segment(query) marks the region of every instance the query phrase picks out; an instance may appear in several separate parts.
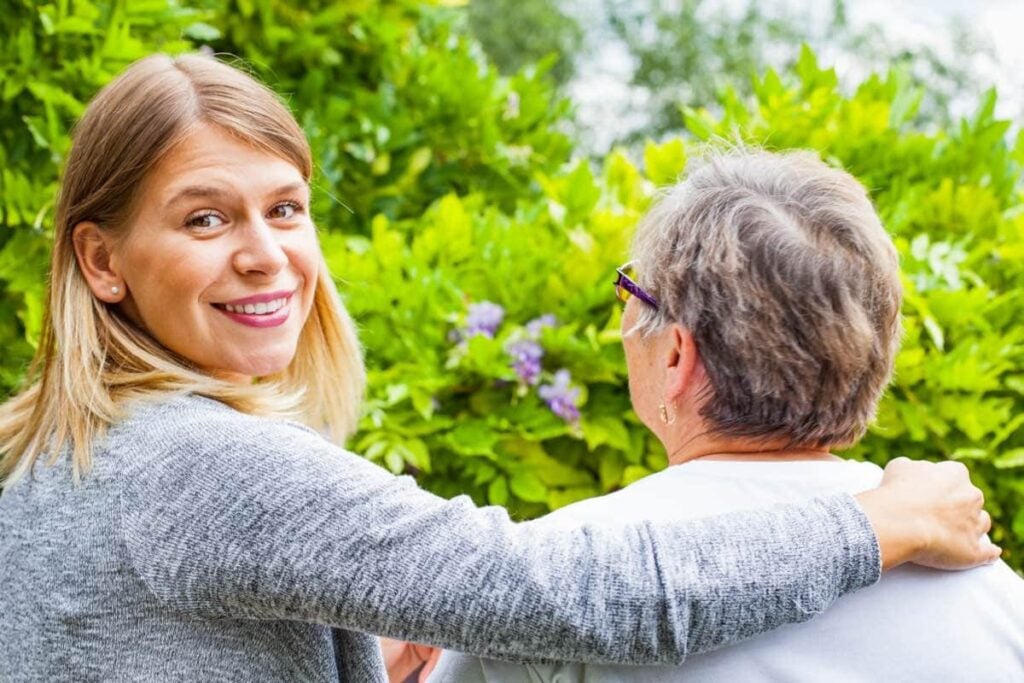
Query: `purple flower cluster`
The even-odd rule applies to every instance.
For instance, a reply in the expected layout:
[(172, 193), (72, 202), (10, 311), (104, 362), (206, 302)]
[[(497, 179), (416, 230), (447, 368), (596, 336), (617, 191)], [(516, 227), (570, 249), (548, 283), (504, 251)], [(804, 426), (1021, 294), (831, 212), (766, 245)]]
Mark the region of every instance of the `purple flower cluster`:
[(549, 313), (538, 317), (528, 322), (525, 326), (526, 332), (531, 339), (539, 339), (542, 332), (543, 328), (556, 326), (557, 320), (554, 315)]
[(539, 395), (553, 412), (567, 422), (575, 422), (579, 420), (580, 414), (577, 404), (580, 392), (579, 388), (570, 386), (571, 377), (568, 370), (562, 369), (555, 373), (554, 379), (551, 384), (542, 385), (538, 390)]
[(521, 339), (510, 344), (505, 348), (512, 360), (512, 367), (522, 382), (529, 385), (535, 385), (539, 380), (542, 369), (543, 348), (537, 342), (530, 339)]
[(505, 348), (512, 360), (512, 367), (521, 381), (528, 385), (536, 385), (539, 380), (542, 369), (542, 359), (544, 355), (544, 350), (539, 341), (543, 328), (556, 326), (556, 320), (553, 314), (546, 314), (530, 321), (524, 326), (526, 337), (514, 340)]
[(469, 305), (466, 320), (466, 326), (462, 333), (465, 338), (470, 338), (479, 334), (492, 339), (504, 318), (505, 312), (502, 306), (489, 301), (484, 301)]
[[(527, 322), (521, 330), (513, 331), (505, 349), (511, 360), (511, 366), (522, 385), (535, 386), (540, 382), (543, 368), (544, 349), (539, 342), (544, 328), (557, 326), (557, 320), (553, 314), (545, 314)], [(489, 300), (468, 305), (464, 328), (449, 332), (449, 341), (461, 344), (471, 337), (479, 335), (493, 339), (505, 318), (505, 311), (503, 307)], [(552, 412), (567, 422), (576, 423), (580, 417), (578, 405), (580, 388), (571, 386), (571, 378), (568, 370), (562, 369), (555, 373), (552, 383), (539, 386), (538, 394), (546, 403)]]

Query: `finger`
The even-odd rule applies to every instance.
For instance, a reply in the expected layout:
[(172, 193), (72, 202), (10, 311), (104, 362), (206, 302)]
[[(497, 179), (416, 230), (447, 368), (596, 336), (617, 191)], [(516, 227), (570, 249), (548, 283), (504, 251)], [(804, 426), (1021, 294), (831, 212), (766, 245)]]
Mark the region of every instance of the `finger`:
[(1000, 557), (1002, 552), (1002, 548), (993, 544), (987, 540), (983, 540), (982, 555), (982, 561), (986, 564), (990, 564), (996, 562)]
[(990, 514), (986, 510), (982, 509), (979, 513), (979, 517), (980, 533), (983, 534), (987, 533), (991, 528), (992, 524), (992, 520)]
[(959, 461), (947, 460), (938, 463), (939, 466), (952, 471), (956, 471), (958, 474), (963, 475), (969, 478), (969, 471), (965, 464)]

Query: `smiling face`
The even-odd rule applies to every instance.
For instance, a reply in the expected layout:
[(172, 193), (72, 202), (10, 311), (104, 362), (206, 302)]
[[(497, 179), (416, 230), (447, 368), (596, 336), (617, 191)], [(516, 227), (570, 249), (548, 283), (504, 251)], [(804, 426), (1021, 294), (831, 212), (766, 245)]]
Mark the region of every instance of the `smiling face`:
[(125, 238), (110, 245), (109, 271), (123, 282), (124, 297), (120, 304), (127, 315), (147, 330), (161, 344), (210, 373), (237, 380), (276, 373), (286, 368), (294, 356), (299, 337), (312, 305), (321, 258), (316, 233), (309, 214), (309, 188), (299, 170), (292, 163), (244, 143), (215, 126), (203, 125), (174, 148), (147, 177)]

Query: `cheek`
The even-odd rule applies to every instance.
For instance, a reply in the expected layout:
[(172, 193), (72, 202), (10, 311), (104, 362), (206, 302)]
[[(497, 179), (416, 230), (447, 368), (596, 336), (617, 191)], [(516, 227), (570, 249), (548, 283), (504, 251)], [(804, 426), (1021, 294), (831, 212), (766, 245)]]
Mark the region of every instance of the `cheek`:
[(312, 229), (296, 234), (294, 240), (290, 242), (287, 248), (291, 265), (303, 279), (304, 285), (303, 300), (308, 310), (312, 303), (321, 266), (322, 257), (318, 240), (315, 231)]
[(644, 372), (638, 352), (638, 342), (635, 334), (628, 337), (624, 338), (624, 352), (626, 361), (629, 389), (635, 408), (642, 395), (642, 388), (645, 383), (643, 378)]
[(630, 395), (634, 410), (640, 418), (646, 422), (645, 418), (652, 414), (653, 406), (657, 406), (660, 395), (660, 390), (655, 380), (657, 372), (653, 362), (653, 350), (639, 333), (635, 333), (624, 339), (624, 349), (626, 358)]
[(123, 272), (136, 308), (144, 321), (166, 318), (164, 312), (193, 308), (206, 289), (223, 270), (226, 256), (217, 253), (217, 246), (213, 243), (184, 245), (169, 241), (160, 242), (154, 241), (144, 245), (138, 245), (126, 252)]

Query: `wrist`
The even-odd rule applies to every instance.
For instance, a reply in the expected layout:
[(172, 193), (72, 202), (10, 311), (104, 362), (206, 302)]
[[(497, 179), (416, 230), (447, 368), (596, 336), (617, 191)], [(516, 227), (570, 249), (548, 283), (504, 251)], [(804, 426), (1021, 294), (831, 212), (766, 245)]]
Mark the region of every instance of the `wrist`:
[(906, 506), (893, 502), (891, 494), (884, 486), (859, 493), (855, 497), (863, 510), (876, 534), (880, 551), (883, 571), (888, 570), (912, 560), (927, 546), (925, 535), (915, 517), (907, 511)]

